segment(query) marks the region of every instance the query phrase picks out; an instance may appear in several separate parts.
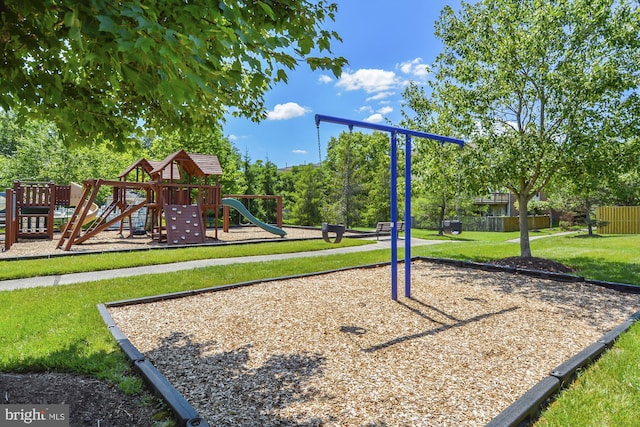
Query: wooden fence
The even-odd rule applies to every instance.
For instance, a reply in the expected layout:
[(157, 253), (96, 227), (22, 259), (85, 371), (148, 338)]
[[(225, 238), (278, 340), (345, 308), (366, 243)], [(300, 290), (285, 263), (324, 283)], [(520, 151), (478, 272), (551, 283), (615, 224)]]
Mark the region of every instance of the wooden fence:
[(596, 217), (599, 224), (598, 229), (598, 234), (640, 234), (640, 206), (604, 206), (596, 208)]

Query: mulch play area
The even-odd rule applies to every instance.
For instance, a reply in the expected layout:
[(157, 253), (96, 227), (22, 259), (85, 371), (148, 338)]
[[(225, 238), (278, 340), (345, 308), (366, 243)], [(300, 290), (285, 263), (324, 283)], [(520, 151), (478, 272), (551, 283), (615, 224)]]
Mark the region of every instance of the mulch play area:
[(640, 310), (640, 296), (620, 293), (582, 282), (568, 283), (503, 272), (491, 272), (417, 261), (412, 269), (412, 298), (390, 299), (390, 267), (365, 268), (276, 281), (163, 301), (108, 308), (117, 325), (211, 426), (350, 425), (483, 426), (555, 368)]
[[(170, 246), (166, 242), (160, 243), (151, 239), (148, 235), (132, 236), (127, 232), (122, 235), (117, 231), (105, 231), (89, 239), (82, 244), (74, 245), (68, 253), (72, 254), (77, 253), (150, 249)], [(250, 241), (276, 241), (283, 240), (283, 238), (253, 226), (242, 226), (240, 227), (232, 227), (228, 233), (218, 229), (218, 239), (214, 238), (214, 229), (206, 229), (207, 238), (205, 244), (219, 244)], [(30, 256), (64, 255), (65, 251), (56, 248), (60, 233), (54, 233), (54, 240), (40, 239), (22, 239), (12, 246), (10, 250), (0, 252), (0, 258), (8, 258)], [(287, 234), (284, 239), (322, 238), (321, 230), (293, 227), (284, 227)]]

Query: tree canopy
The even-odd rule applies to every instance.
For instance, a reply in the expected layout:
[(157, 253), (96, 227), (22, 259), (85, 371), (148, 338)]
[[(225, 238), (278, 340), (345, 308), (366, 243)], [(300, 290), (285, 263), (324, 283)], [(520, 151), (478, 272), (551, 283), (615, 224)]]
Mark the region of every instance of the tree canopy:
[(287, 73), (304, 62), (312, 69), (328, 69), (338, 77), (347, 60), (331, 56), (331, 42), (340, 41), (339, 34), (321, 28), (324, 21), (334, 19), (337, 5), (323, 0), (222, 0), (215, 2), (196, 0), (181, 3), (132, 0), (114, 2), (106, 0), (37, 0), (26, 2), (7, 0), (0, 2), (0, 108), (13, 111), (21, 118), (33, 117), (54, 122), (68, 143), (91, 144), (95, 138), (109, 139), (117, 148), (125, 145), (128, 139), (146, 129), (167, 133), (180, 127), (185, 132), (215, 126), (227, 112), (257, 120), (265, 118), (264, 95), (276, 82), (287, 81)]
[(527, 205), (568, 162), (580, 146), (580, 155), (590, 155), (589, 144), (616, 144), (638, 130), (640, 71), (640, 11), (637, 0), (583, 0), (551, 2), (539, 0), (484, 0), (473, 4), (464, 3), (458, 12), (447, 6), (436, 24), (436, 34), (445, 45), (434, 65), (434, 77), (428, 103), (437, 105), (427, 108), (452, 119), (459, 132), (473, 142), (464, 149), (475, 147), (479, 169), (473, 175), (494, 189), (507, 188), (517, 197), (520, 209), (521, 256), (531, 256), (528, 236)]
[(389, 137), (386, 133), (376, 132), (369, 134), (351, 131), (342, 133), (337, 137), (332, 137), (328, 143), (327, 156), (322, 165), (325, 197), (324, 204), (327, 209), (325, 221), (343, 224), (349, 227), (360, 224), (373, 225), (379, 221), (388, 221), (390, 214), (390, 161), (389, 157), (390, 147)]

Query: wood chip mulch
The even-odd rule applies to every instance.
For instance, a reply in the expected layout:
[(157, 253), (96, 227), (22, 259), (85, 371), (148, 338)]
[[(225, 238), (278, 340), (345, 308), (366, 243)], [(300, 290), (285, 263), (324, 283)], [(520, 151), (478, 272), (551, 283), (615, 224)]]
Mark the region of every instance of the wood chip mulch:
[(316, 426), (483, 426), (561, 363), (580, 351), (640, 309), (640, 296), (622, 294), (585, 283), (563, 283), (513, 274), (464, 269), (419, 261), (412, 267), (412, 298), (390, 299), (390, 267), (351, 270), (304, 278), (289, 279), (178, 299), (109, 309), (115, 321), (136, 347), (148, 357), (211, 426)]
[[(56, 249), (61, 233), (54, 233), (54, 240), (42, 239), (19, 239), (8, 251), (4, 251), (4, 242), (0, 245), (3, 249), (0, 253), (0, 259), (17, 257), (58, 255), (94, 252), (150, 249), (168, 246), (166, 242), (160, 243), (151, 239), (149, 235), (131, 236), (127, 232), (123, 235), (116, 231), (104, 231), (80, 244), (72, 246), (70, 251), (66, 252), (61, 249)], [(206, 244), (231, 243), (242, 241), (259, 241), (268, 240), (279, 241), (283, 238), (253, 226), (231, 227), (228, 233), (218, 229), (218, 238), (215, 239), (215, 229), (207, 229), (207, 239)], [(290, 227), (284, 227), (287, 234), (284, 239), (322, 238), (321, 230)]]

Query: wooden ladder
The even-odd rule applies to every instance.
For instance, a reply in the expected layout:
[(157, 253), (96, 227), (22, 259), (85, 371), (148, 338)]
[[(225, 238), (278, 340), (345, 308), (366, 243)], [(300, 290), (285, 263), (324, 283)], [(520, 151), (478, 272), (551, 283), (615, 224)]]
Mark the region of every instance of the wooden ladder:
[(83, 182), (83, 192), (77, 205), (69, 221), (66, 225), (56, 247), (58, 249), (62, 248), (63, 250), (68, 251), (81, 233), (84, 221), (89, 211), (97, 196), (101, 184), (101, 180), (89, 180)]

